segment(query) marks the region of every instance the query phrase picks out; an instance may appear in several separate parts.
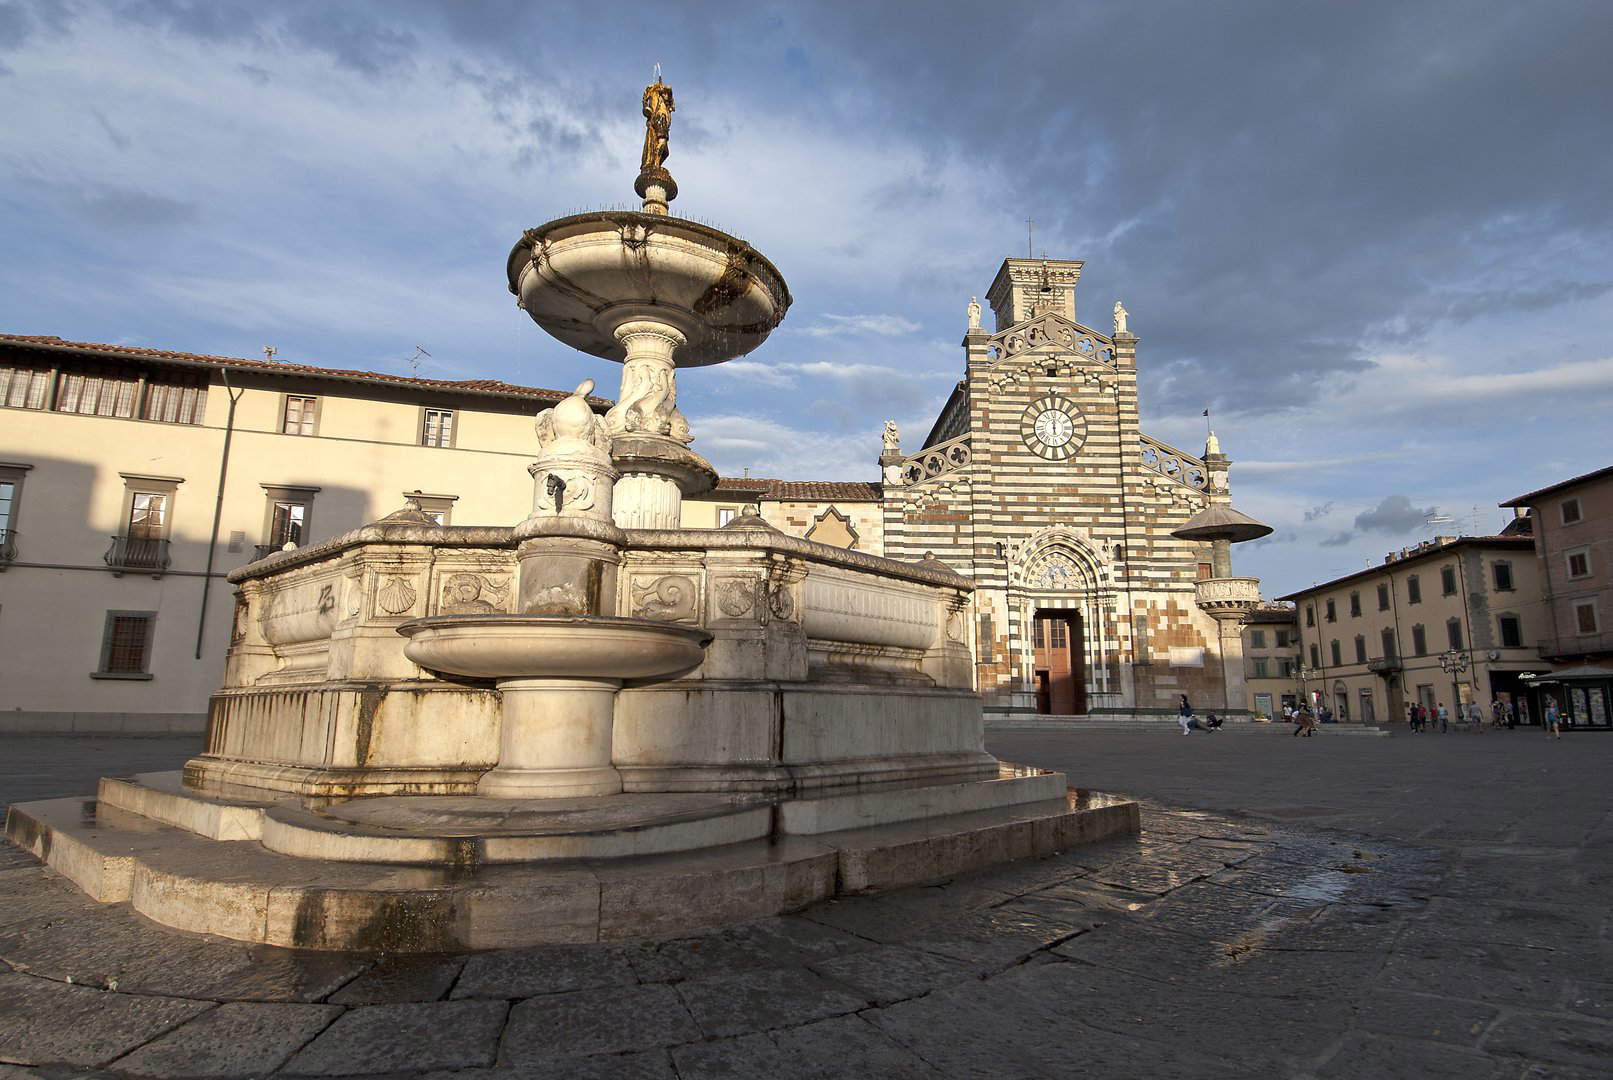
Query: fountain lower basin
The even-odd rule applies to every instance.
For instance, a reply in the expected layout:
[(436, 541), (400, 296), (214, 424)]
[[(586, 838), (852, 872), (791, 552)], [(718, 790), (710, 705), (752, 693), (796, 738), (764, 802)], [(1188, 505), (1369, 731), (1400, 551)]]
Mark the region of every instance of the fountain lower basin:
[(563, 798), (621, 793), (623, 780), (610, 762), (614, 697), (625, 681), (667, 680), (698, 668), (712, 635), (705, 630), (647, 619), (594, 616), (492, 614), (441, 616), (412, 620), (396, 627), (406, 639), (405, 656), (423, 667), (448, 674), (496, 679), (502, 700), (499, 762), (477, 782), (478, 795), (507, 798)]

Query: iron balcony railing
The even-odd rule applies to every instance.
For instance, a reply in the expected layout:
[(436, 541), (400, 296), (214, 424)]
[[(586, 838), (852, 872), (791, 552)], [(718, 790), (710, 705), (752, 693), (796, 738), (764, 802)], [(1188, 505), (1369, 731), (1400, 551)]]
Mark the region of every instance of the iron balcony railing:
[(112, 537), (112, 543), (105, 556), (106, 564), (119, 574), (126, 571), (139, 571), (159, 575), (166, 571), (170, 564), (170, 541), (165, 538), (138, 537), (119, 535)]
[(1582, 634), (1563, 634), (1539, 641), (1538, 650), (1541, 656), (1547, 658), (1566, 658), (1592, 655), (1613, 652), (1613, 632), (1602, 632)]

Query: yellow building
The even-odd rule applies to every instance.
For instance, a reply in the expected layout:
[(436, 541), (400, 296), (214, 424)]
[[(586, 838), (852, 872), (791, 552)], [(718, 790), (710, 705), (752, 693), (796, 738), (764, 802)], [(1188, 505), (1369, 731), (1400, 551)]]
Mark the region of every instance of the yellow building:
[(449, 524), (509, 524), (529, 511), (533, 417), (565, 394), (485, 380), (456, 382), (0, 334), (0, 670), (0, 730), (115, 731), (201, 730), (210, 693), (219, 685), (234, 593), (223, 575), (269, 550), (327, 539), (403, 507), (408, 496)]
[(1299, 705), (1302, 693), (1298, 679), (1298, 668), (1301, 653), (1296, 622), (1296, 610), (1292, 605), (1275, 604), (1256, 607), (1245, 616), (1242, 629), (1249, 711), (1253, 717), (1281, 717), (1285, 705), (1292, 707)]
[(1301, 651), (1300, 676), (1308, 699), (1315, 709), (1328, 708), (1338, 722), (1386, 723), (1404, 720), (1408, 703), (1419, 702), (1433, 708), (1443, 703), (1455, 718), (1457, 705), (1476, 702), (1488, 712), (1493, 699), (1515, 700), (1524, 688), (1518, 677), (1539, 669), (1537, 646), (1543, 632), (1540, 584), (1527, 518), (1521, 518), (1500, 536), (1439, 537), (1388, 555), (1382, 564), (1281, 597), (1296, 604)]

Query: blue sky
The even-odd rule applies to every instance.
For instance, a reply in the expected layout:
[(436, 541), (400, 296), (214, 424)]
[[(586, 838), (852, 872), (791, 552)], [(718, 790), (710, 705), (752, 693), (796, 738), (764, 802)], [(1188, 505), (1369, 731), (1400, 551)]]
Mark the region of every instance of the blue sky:
[[(1003, 256), (1023, 253), (1030, 216), (1036, 253), (1085, 260), (1079, 315), (1100, 330), (1120, 297), (1137, 332), (1145, 430), (1191, 451), (1201, 447), (1206, 404), (1233, 465), (1234, 503), (1279, 528), (1273, 538), (1238, 549), (1238, 572), (1262, 575), (1271, 596), (1341, 573), (1431, 533), (1499, 526), (1498, 500), (1608, 463), (1613, 445), (1613, 157), (1606, 113), (1613, 94), (1613, 9), (1604, 4), (1361, 3), (811, 4), (282, 3), (0, 2), (0, 329), (246, 357), (272, 343), (283, 360), (407, 373), (417, 344), (431, 353), (420, 374), (568, 387), (590, 375), (612, 393), (619, 368), (563, 349), (516, 310), (503, 282), (504, 259), (523, 228), (578, 209), (630, 204), (642, 130), (637, 98), (657, 61), (678, 93), (669, 164), (682, 189), (674, 210), (746, 236), (783, 270), (796, 301), (784, 325), (750, 358), (679, 378), (698, 448), (724, 471), (807, 479), (876, 479), (880, 423), (894, 417), (913, 450), (960, 371), (965, 304), (984, 291)], [(1435, 507), (1458, 524), (1425, 525)]]

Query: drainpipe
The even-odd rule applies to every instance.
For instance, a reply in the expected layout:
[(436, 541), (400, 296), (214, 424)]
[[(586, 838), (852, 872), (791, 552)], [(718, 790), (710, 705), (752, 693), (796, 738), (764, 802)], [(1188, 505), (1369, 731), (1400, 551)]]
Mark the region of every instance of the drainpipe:
[(229, 403), (217, 485), (216, 497), (203, 583), (194, 656), (198, 659), (202, 658), (205, 633), (205, 622), (213, 575), (221, 519), (228, 465), (233, 433), (233, 423), (237, 404), (242, 391), (230, 386), (228, 368), (222, 368), (221, 373), (226, 390), (229, 395)]

